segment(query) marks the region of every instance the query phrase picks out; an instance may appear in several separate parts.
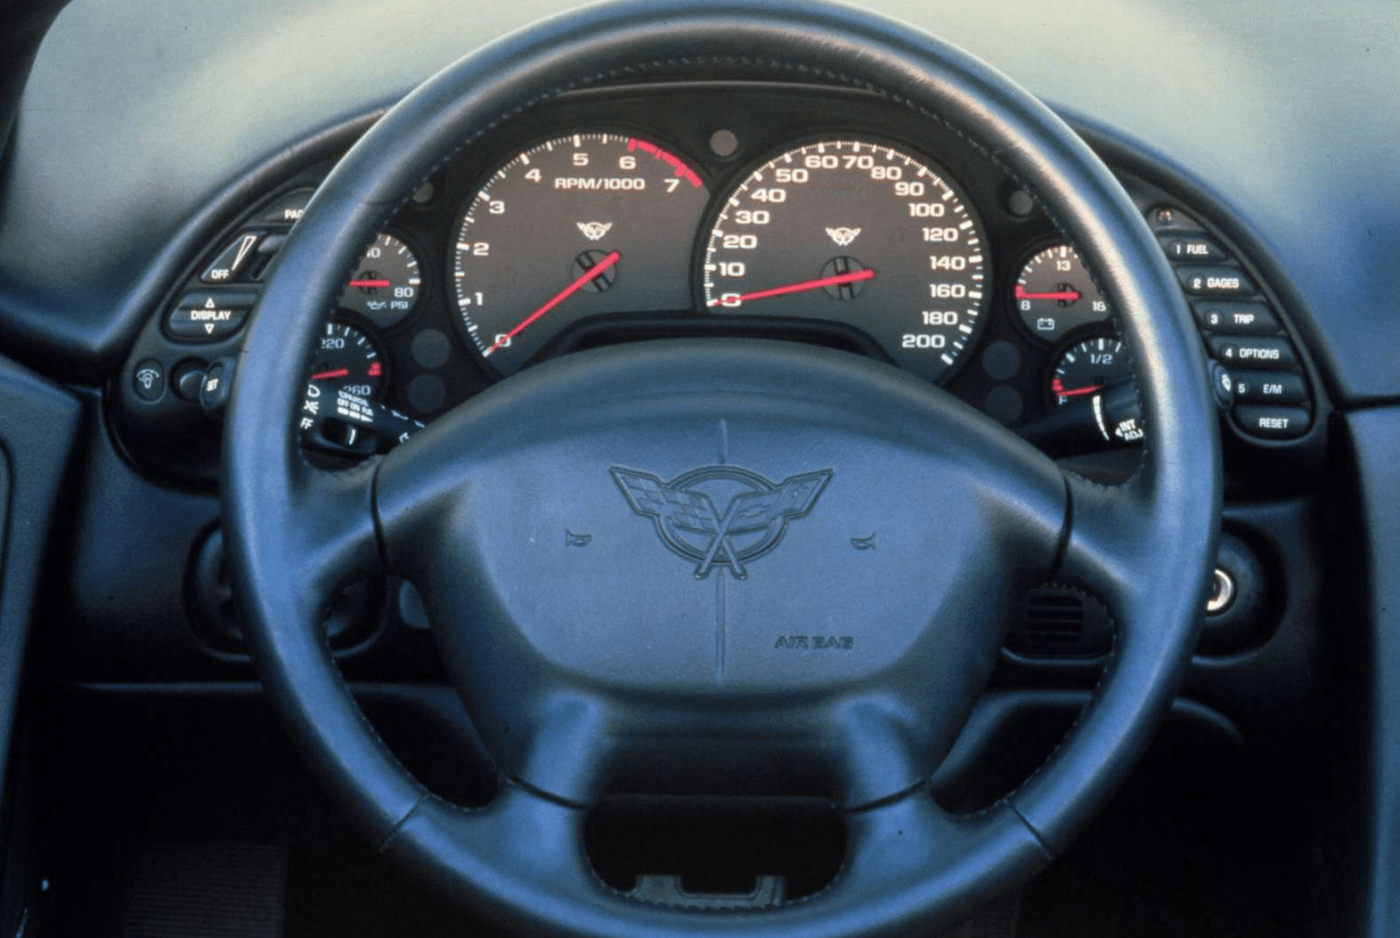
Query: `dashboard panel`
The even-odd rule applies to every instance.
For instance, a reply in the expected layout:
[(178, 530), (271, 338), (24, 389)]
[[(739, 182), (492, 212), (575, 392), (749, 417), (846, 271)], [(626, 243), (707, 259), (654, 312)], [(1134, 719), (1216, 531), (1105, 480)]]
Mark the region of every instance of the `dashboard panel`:
[[(810, 342), (892, 363), (940, 386), (1046, 449), (1112, 479), (1132, 470), (1140, 434), (1129, 349), (1118, 332), (1110, 301), (1096, 290), (1092, 258), (1079, 257), (1026, 190), (962, 135), (873, 94), (814, 86), (732, 83), (636, 85), (571, 93), (507, 121), (453, 157), (399, 207), (364, 253), (327, 325), (297, 419), (308, 450), (333, 463), (385, 450), (503, 376), (573, 350), (649, 338), (726, 335)], [(113, 397), (113, 423), (135, 460), (172, 478), (211, 483), (217, 474), (219, 407), (259, 285), (328, 167), (320, 164), (290, 175), (234, 218), (189, 267), (131, 351)], [(1135, 173), (1118, 173), (1153, 228), (1191, 304), (1217, 381), (1232, 482), (1269, 485), (1284, 464), (1295, 487), (1317, 466), (1324, 442), (1326, 401), (1283, 305), (1256, 266), (1209, 220), (1209, 213)]]
[[(1216, 595), (1175, 713), (1228, 738), (1218, 749), (1168, 734), (1150, 771), (1161, 796), (1105, 820), (1100, 865), (1070, 866), (1043, 893), (1124, 879), (1102, 902), (1066, 903), (1064, 934), (1134, 907), (1141, 934), (1230, 912), (1269, 932), (1306, 934), (1337, 917), (1372, 916), (1355, 934), (1389, 933), (1393, 766), (1380, 754), (1394, 734), (1388, 604), (1396, 542), (1387, 501), (1396, 448), (1394, 341), (1400, 330), (1388, 286), (1396, 238), (1395, 128), (1387, 122), (1398, 57), (1378, 54), (1397, 14), (1382, 4), (1346, 3), (1287, 16), (1258, 4), (1173, 6), (1092, 1), (1052, 11), (1036, 5), (884, 4), (1011, 72), (1049, 102), (1110, 166), (1156, 234), (1190, 304), (1218, 388), (1227, 490), (1218, 566), (1235, 573), (1234, 593)], [(366, 246), (335, 309), (306, 310), (325, 330), (295, 414), (266, 414), (269, 434), (297, 420), (311, 461), (340, 468), (392, 446), (513, 373), (579, 349), (665, 337), (732, 335), (815, 343), (901, 366), (1012, 428), (1082, 474), (1113, 481), (1139, 466), (1132, 357), (1093, 282), (1094, 257), (1082, 257), (994, 159), (936, 123), (860, 91), (736, 80), (703, 84), (630, 84), (569, 92), (494, 126), (433, 172)], [(46, 581), (34, 614), (44, 669), (30, 686), (62, 685), (49, 709), (111, 749), (104, 775), (172, 725), (171, 753), (202, 736), (241, 800), (248, 758), (224, 759), (227, 737), (191, 716), (241, 693), (231, 725), (266, 732), (225, 568), (216, 488), (228, 382), (259, 362), (237, 360), (266, 275), (331, 165), (428, 70), (554, 4), (469, 9), (435, 0), (383, 12), (320, 0), (291, 13), (266, 0), (202, 7), (194, 34), (175, 3), (138, 3), (138, 16), (101, 4), (65, 13), (39, 62), (0, 182), (0, 296), (7, 353), (61, 383), (72, 421), (44, 421), (51, 443), (72, 438), (77, 459), (32, 472), (54, 483), (54, 547), (11, 552)], [(722, 213), (773, 211), (764, 173), (816, 158), (876, 156), (879, 151), (801, 151), (851, 141), (897, 155), (865, 168), (918, 165), (950, 186), (982, 244), (980, 280), (951, 277), (961, 255), (917, 246), (929, 301), (879, 326), (852, 305), (886, 282), (892, 253), (863, 256), (873, 228), (863, 219), (807, 217), (807, 230), (828, 253), (794, 273), (776, 266), (751, 287), (707, 289), (706, 278), (747, 258), (707, 256)], [(539, 204), (524, 227), (475, 236), (492, 222), (500, 172), (517, 182), (545, 146), (656, 171), (695, 203), (639, 242), (607, 244), (620, 217)], [(991, 695), (1019, 701), (1041, 721), (1049, 698), (1069, 722), (1100, 677), (1115, 624), (1093, 596), (1034, 589), (1002, 650)], [(336, 600), (325, 633), (357, 695), (386, 681), (422, 688), (444, 680), (421, 600), (393, 580)], [(197, 819), (180, 833), (206, 832), (210, 789), (181, 768), (170, 787), (141, 780), (132, 803), (77, 781), (84, 806), (52, 850), (88, 849), (109, 808), (139, 817), (148, 789), (163, 815), (186, 789)], [(478, 243), (514, 238), (515, 269), (491, 289), (534, 294), (497, 320), (479, 315), (487, 291), (466, 286)], [(996, 783), (1031, 774), (1042, 751), (1008, 723), (987, 748)], [(32, 426), (5, 439), (18, 493), (37, 442)], [(778, 307), (799, 295), (834, 303), (832, 316)], [(440, 737), (421, 742), (427, 774), (443, 774)], [(623, 288), (645, 266), (650, 294), (623, 305)], [(405, 739), (444, 735), (415, 709)], [(24, 502), (14, 501), (9, 546), (23, 544)], [(113, 703), (157, 699), (124, 724)], [(190, 41), (201, 28), (258, 42)], [(70, 79), (100, 61), (103, 82)], [(258, 39), (257, 24), (277, 23), (279, 39)], [(60, 757), (63, 778), (90, 778)]]

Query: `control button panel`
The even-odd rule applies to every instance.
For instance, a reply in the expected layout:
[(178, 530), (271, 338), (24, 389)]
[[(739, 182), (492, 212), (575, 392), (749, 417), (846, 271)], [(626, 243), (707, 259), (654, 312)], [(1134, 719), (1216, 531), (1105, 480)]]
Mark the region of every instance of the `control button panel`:
[(1229, 412), (1235, 428), (1246, 437), (1268, 441), (1292, 441), (1307, 434), (1313, 423), (1314, 399), (1300, 355), (1284, 331), (1279, 314), (1236, 258), (1215, 238), (1178, 206), (1156, 205), (1146, 215), (1189, 300), (1212, 361), (1227, 371), (1230, 399)]

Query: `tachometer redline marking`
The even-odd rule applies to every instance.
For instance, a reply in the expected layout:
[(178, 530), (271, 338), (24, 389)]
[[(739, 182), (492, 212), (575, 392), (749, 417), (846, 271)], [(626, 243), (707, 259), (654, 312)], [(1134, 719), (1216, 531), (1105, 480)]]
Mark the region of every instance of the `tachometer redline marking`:
[(627, 147), (629, 151), (640, 150), (651, 155), (656, 159), (661, 160), (675, 169), (675, 176), (684, 179), (696, 188), (701, 188), (703, 184), (698, 175), (677, 156), (653, 144), (638, 138), (628, 138)]
[(620, 252), (612, 251), (563, 290), (500, 338), (483, 354), (489, 356), (514, 338), (566, 299), (581, 289), (588, 283), (620, 260)]
[[(736, 302), (744, 302), (781, 295), (807, 291), (872, 279), (876, 272), (870, 267), (861, 270), (835, 276), (806, 281), (740, 295)], [(710, 306), (720, 305), (723, 300), (711, 300)]]

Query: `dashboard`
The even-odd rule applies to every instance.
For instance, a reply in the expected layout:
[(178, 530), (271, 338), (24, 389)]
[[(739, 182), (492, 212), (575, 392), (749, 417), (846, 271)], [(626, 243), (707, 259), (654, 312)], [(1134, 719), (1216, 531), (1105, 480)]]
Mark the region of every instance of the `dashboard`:
[[(118, 932), (142, 906), (146, 856), (204, 869), (169, 843), (215, 844), (216, 861), (294, 870), (284, 919), (297, 934), (340, 920), (350, 936), (395, 902), (381, 861), (344, 848), (348, 828), (304, 778), (258, 683), (226, 561), (229, 396), (242, 375), (264, 376), (268, 364), (244, 351), (285, 248), (337, 165), (432, 70), (564, 6), (547, 0), (474, 8), (442, 0), (378, 7), (339, 0), (75, 3), (59, 17), (33, 66), (0, 167), (0, 606), (0, 766), (9, 777), (0, 810), (34, 817), (14, 827), (0, 871), (7, 894), (38, 896), (0, 904), (0, 925), (43, 907), (39, 882), (94, 896), (92, 909), (52, 912), (57, 934)], [(1107, 813), (1008, 912), (1029, 934), (1328, 933), (1377, 938), (1396, 932), (1400, 636), (1400, 532), (1393, 495), (1400, 454), (1400, 329), (1392, 275), (1400, 250), (1399, 8), (1377, 0), (1316, 6), (1094, 0), (1063, 6), (888, 1), (871, 5), (966, 48), (1039, 95), (1109, 168), (1162, 252), (1191, 320), (1220, 429), (1224, 501), (1214, 579), (1194, 652), (1161, 734)], [(1117, 489), (1148, 465), (1137, 351), (1104, 291), (1103, 261), (1071, 241), (998, 153), (893, 96), (795, 71), (783, 78), (726, 64), (702, 78), (626, 70), (543, 97), (465, 139), (383, 215), (326, 307), (294, 311), (318, 324), (317, 351), (296, 370), (297, 404), (260, 415), (266, 431), (330, 477), (357, 480), (539, 374), (663, 340), (777, 341), (889, 366), (1032, 443), (1067, 477)], [(1019, 598), (968, 731), (930, 783), (938, 801), (974, 813), (1037, 773), (1115, 665), (1117, 622), (1101, 595), (1049, 580)], [(491, 758), (455, 693), (425, 599), (397, 575), (350, 585), (330, 602), (322, 631), (341, 673), (398, 759), (464, 804), (485, 804), (494, 788)], [(797, 895), (820, 894), (844, 862), (827, 814), (731, 818), (651, 803), (602, 812), (589, 854), (601, 879), (620, 890), (655, 856), (713, 878), (735, 844), (790, 866)], [(606, 492), (633, 536), (668, 535), (635, 493), (691, 478), (639, 462)], [(851, 652), (853, 630), (812, 627), (762, 643), (794, 660)], [(814, 465), (708, 480), (707, 498), (781, 489)], [(707, 529), (673, 538), (654, 562), (704, 571)], [(782, 558), (768, 529), (735, 546), (760, 582)], [(454, 935), (462, 920), (409, 891), (404, 921), (428, 908), (423, 934)], [(864, 528), (841, 533), (846, 559), (887, 559), (886, 542)], [(597, 530), (566, 526), (550, 548), (582, 554)], [(810, 498), (789, 510), (793, 538), (811, 531)], [(735, 562), (706, 582), (738, 583)]]
[[(784, 339), (837, 348), (894, 365), (941, 387), (1059, 457), (1077, 457), (1109, 478), (1131, 471), (1141, 432), (1129, 349), (1088, 259), (1063, 237), (1032, 196), (962, 135), (873, 94), (822, 87), (732, 83), (634, 86), (575, 93), (506, 122), (435, 171), (392, 216), (363, 253), (326, 325), (298, 416), (305, 447), (325, 458), (352, 460), (387, 450), (485, 387), (534, 364), (579, 349), (654, 338), (729, 336)], [(207, 245), (142, 333), (114, 390), (115, 423), (136, 459), (175, 478), (211, 482), (217, 473), (219, 388), (276, 253), (312, 196), (322, 170), (312, 168), (269, 191)], [(1274, 466), (1315, 467), (1325, 437), (1326, 405), (1283, 303), (1262, 272), (1193, 204), (1125, 170), (1121, 176), (1158, 238), (1195, 313), (1241, 479), (1261, 457)], [(176, 449), (164, 445), (172, 434), (195, 443)]]

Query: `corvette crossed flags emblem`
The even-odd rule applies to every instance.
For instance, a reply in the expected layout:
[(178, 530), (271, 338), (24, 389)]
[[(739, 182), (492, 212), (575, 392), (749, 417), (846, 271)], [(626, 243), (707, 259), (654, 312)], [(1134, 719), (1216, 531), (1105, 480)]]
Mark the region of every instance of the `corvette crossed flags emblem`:
[(737, 579), (747, 578), (745, 563), (772, 551), (784, 535), (789, 521), (808, 515), (833, 474), (830, 469), (793, 476), (776, 485), (757, 473), (731, 466), (716, 466), (693, 470), (667, 482), (652, 474), (614, 466), (609, 471), (635, 513), (652, 519), (665, 545), (678, 555), (697, 562), (695, 577), (704, 579), (716, 565), (726, 565)]

